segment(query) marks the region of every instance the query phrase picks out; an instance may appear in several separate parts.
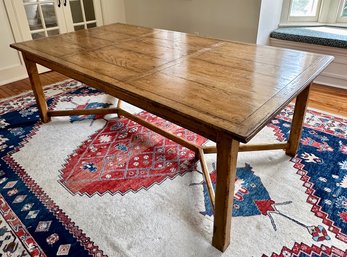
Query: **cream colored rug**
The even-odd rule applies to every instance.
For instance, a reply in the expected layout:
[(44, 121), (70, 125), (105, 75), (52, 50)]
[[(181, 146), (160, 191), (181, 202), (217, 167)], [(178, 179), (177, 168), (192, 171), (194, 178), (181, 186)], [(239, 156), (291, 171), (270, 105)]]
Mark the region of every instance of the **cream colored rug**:
[[(88, 116), (58, 117), (45, 125), (40, 122), (32, 93), (28, 93), (14, 98), (2, 100), (0, 104), (0, 256), (162, 256), (226, 256), (230, 257), (263, 256), (347, 256), (347, 119), (308, 110), (300, 149), (296, 157), (291, 159), (282, 151), (268, 151), (239, 154), (236, 186), (233, 211), (231, 245), (224, 254), (211, 246), (213, 223), (213, 213), (209, 201), (206, 186), (199, 166), (195, 164), (194, 153), (170, 141), (129, 120), (111, 115), (103, 117)], [(50, 109), (82, 109), (106, 107), (116, 104), (115, 99), (75, 81), (67, 81), (46, 88)], [(293, 107), (289, 106), (254, 138), (254, 142), (273, 142), (284, 141), (288, 135)], [(198, 144), (213, 144), (200, 136), (127, 104), (126, 109), (157, 125)], [(215, 155), (209, 155), (207, 159), (211, 172), (215, 167)], [(214, 182), (217, 175), (213, 171), (211, 177)]]

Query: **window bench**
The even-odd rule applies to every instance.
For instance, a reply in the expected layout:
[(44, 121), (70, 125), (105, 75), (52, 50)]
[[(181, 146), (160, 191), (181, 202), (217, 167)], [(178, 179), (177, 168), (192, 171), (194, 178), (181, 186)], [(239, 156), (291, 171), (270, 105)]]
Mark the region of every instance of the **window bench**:
[(339, 87), (347, 89), (347, 28), (323, 26), (317, 27), (284, 27), (274, 30), (270, 35), (270, 45), (278, 47), (288, 48), (331, 55), (335, 56), (335, 60), (328, 67), (315, 81), (316, 83)]

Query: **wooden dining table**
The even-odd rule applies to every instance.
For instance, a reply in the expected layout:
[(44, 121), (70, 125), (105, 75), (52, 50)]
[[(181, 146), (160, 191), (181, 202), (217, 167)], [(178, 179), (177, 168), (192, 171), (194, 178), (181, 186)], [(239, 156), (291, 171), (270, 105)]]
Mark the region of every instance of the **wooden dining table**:
[[(21, 52), (25, 63), (39, 110), (41, 121), (46, 123), (54, 116), (118, 113), (194, 151), (200, 160), (214, 212), (214, 221), (212, 245), (221, 251), (225, 251), (230, 243), (231, 219), (238, 152), (283, 149), (287, 155), (294, 157), (299, 146), (305, 111), (311, 82), (334, 60), (331, 56), (259, 45), (228, 41), (161, 29), (154, 29), (118, 23), (10, 45)], [(42, 65), (111, 95), (119, 99), (117, 107), (91, 110), (64, 110), (56, 111), (48, 109), (36, 64)], [(296, 102), (290, 134), (287, 143), (253, 145), (247, 144), (274, 116), (295, 98)], [(122, 108), (121, 101), (125, 101), (214, 141), (217, 145), (208, 147), (196, 145), (138, 118)], [(213, 188), (204, 156), (204, 154), (217, 153), (217, 171), (216, 192)]]

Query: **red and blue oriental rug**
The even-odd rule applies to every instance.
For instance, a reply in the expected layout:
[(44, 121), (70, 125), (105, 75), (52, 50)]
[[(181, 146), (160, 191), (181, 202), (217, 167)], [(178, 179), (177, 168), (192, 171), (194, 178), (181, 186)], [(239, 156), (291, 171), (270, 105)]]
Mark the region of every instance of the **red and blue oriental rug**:
[[(266, 256), (270, 257), (309, 256), (347, 256), (347, 119), (311, 110), (307, 112), (300, 149), (294, 158), (290, 158), (282, 151), (268, 151), (239, 154), (236, 187), (234, 199), (232, 230), (232, 243), (226, 252), (222, 254), (211, 246), (213, 215), (203, 177), (193, 152), (125, 118), (109, 115), (103, 117), (92, 115), (53, 118), (49, 124), (41, 124), (32, 92), (0, 101), (0, 256), (13, 257), (36, 256), (110, 256), (218, 256), (237, 257)], [(45, 91), (50, 109), (86, 109), (111, 106), (117, 103), (116, 99), (76, 81), (71, 80), (46, 87)], [(288, 105), (253, 141), (258, 143), (285, 141), (289, 133), (293, 107)], [(212, 144), (204, 138), (131, 105), (126, 105), (126, 110), (136, 113), (140, 117), (196, 144)], [(207, 158), (210, 171), (215, 169), (215, 156), (211, 155)], [(212, 171), (211, 176), (214, 182), (217, 175)]]

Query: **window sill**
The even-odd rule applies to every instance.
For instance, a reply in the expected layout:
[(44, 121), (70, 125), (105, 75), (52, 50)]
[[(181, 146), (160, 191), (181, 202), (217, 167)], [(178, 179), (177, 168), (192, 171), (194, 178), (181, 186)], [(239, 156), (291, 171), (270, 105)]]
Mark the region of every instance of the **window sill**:
[(347, 28), (347, 23), (331, 23), (313, 22), (289, 22), (285, 23), (280, 23), (279, 25), (280, 29), (282, 27), (318, 27), (316, 26), (323, 27), (321, 26), (334, 27)]

